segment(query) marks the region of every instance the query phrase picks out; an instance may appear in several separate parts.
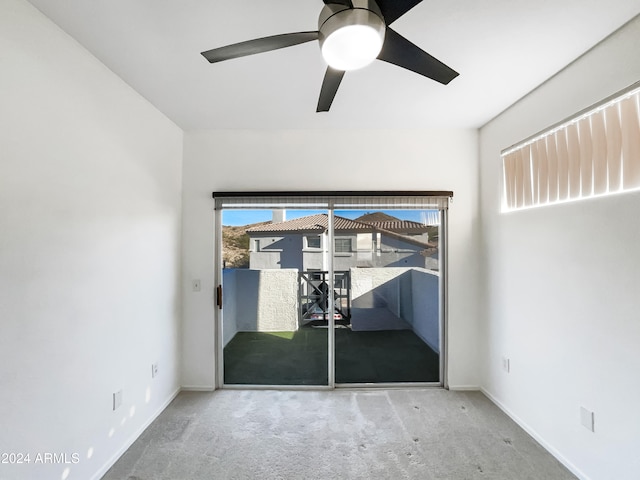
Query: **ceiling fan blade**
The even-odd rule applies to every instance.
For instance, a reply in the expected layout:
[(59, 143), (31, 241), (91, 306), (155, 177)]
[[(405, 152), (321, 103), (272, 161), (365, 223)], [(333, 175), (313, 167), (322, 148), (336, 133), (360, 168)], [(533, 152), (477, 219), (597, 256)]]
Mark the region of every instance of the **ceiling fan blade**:
[(277, 35), (255, 39), (234, 44), (210, 50), (201, 53), (210, 63), (214, 63), (231, 59), (260, 53), (292, 46), (318, 39), (318, 31), (311, 31), (309, 32), (299, 32)]
[(345, 72), (341, 70), (338, 70), (328, 67), (322, 84), (320, 95), (316, 112), (327, 112), (330, 108), (337, 91)]
[(387, 26), (399, 18), (423, 0), (378, 0), (376, 1), (384, 17)]
[(424, 51), (415, 45), (390, 28), (387, 28), (384, 43), (381, 51), (377, 58), (384, 61), (412, 71), (446, 85), (452, 80), (460, 74)]
[(343, 5), (349, 8), (353, 8), (353, 5), (351, 0), (324, 0), (324, 3), (328, 5), (331, 4)]

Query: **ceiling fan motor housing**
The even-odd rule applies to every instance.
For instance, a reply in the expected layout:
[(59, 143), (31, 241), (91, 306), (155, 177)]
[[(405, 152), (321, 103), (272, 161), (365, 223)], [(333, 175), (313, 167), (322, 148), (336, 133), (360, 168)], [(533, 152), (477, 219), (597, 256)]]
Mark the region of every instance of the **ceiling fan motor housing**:
[(319, 44), (326, 61), (334, 68), (341, 70), (350, 70), (363, 67), (375, 59), (380, 51), (385, 37), (386, 26), (380, 9), (374, 0), (352, 0), (353, 8), (338, 4), (327, 4), (321, 11), (318, 22)]

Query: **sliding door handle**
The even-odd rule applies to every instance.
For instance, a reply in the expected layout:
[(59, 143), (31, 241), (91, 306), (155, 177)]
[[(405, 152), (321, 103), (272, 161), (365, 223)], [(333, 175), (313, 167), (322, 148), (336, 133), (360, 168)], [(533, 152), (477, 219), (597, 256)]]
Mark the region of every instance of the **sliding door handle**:
[(222, 309), (223, 300), (222, 291), (222, 285), (218, 285), (216, 289), (216, 303), (219, 309)]

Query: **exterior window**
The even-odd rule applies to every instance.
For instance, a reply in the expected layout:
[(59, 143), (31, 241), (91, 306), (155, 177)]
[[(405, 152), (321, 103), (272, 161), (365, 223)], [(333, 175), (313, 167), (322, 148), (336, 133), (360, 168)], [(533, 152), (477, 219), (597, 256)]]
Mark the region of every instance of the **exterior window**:
[(307, 235), (306, 238), (307, 244), (307, 248), (321, 248), (321, 239), (320, 235)]
[(260, 240), (258, 239), (254, 239), (253, 247), (253, 251), (256, 252), (260, 252)]
[(335, 241), (335, 252), (338, 253), (350, 253), (352, 250), (351, 239), (349, 238), (336, 238)]
[(310, 272), (310, 278), (311, 280), (315, 280), (317, 281), (322, 280), (322, 272), (318, 269), (308, 269), (308, 272)]

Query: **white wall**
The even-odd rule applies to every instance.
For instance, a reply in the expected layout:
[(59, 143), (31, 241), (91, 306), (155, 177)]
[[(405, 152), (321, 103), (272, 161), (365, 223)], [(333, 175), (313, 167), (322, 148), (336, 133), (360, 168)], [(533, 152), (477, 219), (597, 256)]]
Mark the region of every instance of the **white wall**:
[[(214, 345), (213, 208), (212, 191), (310, 190), (453, 190), (455, 195), (450, 214), (450, 384), (457, 387), (478, 385), (476, 268), (478, 245), (476, 240), (478, 179), (477, 131), (473, 130), (428, 130), (224, 130), (186, 133), (183, 179), (183, 268), (184, 275), (183, 386), (199, 388), (214, 388)], [(202, 279), (202, 292), (190, 292), (191, 279)]]
[[(24, 0), (2, 0), (0, 8), (0, 262), (0, 452), (30, 453), (30, 465), (0, 465), (0, 479), (88, 479), (99, 474), (172, 397), (179, 385), (179, 361), (181, 182), (182, 131)], [(78, 463), (35, 464), (37, 453), (66, 454), (69, 462), (77, 454)], [(112, 393), (123, 388), (123, 406), (112, 412)], [(151, 362), (159, 362), (159, 376), (151, 380)]]
[[(582, 477), (598, 480), (639, 478), (640, 465), (640, 411), (637, 406), (640, 395), (640, 251), (640, 192), (505, 214), (499, 214), (501, 179), (499, 151), (640, 80), (640, 17), (636, 19), (481, 129), (481, 187), (482, 249), (485, 253), (481, 276), (486, 302), (482, 332), (486, 332), (485, 349), (481, 357), (487, 360), (482, 382), (486, 391)], [(588, 432), (579, 422), (579, 406), (595, 411), (595, 433)], [(511, 359), (511, 374), (504, 373), (501, 363), (503, 355)]]

